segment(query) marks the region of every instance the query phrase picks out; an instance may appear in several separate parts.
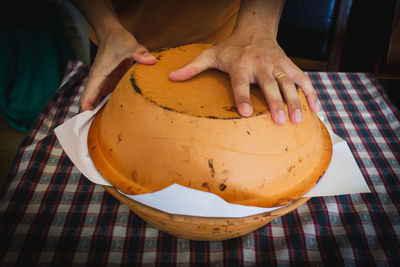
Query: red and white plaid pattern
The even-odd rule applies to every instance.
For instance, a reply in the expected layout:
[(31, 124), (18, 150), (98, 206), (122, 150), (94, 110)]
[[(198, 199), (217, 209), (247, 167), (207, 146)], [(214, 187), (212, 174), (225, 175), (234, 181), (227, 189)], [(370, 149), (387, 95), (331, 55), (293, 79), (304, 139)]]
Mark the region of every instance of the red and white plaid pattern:
[(59, 90), (43, 111), (32, 129), (21, 145), (9, 175), (0, 192), (0, 266), (38, 265), (43, 266), (84, 266), (89, 265), (102, 266), (163, 266), (167, 265), (180, 266), (223, 266), (310, 265), (383, 265), (400, 266), (400, 204), (400, 113), (392, 104), (383, 89), (371, 74), (359, 73), (308, 73), (318, 93), (320, 105), (333, 129), (337, 134), (346, 139), (373, 193), (314, 198), (294, 211), (273, 221), (259, 230), (242, 237), (226, 241), (199, 242), (180, 239), (160, 231), (146, 224), (125, 205), (116, 200), (101, 187), (90, 183), (73, 165), (63, 151), (54, 134), (53, 129), (78, 112), (78, 101), (87, 79), (88, 67), (78, 62), (71, 62)]

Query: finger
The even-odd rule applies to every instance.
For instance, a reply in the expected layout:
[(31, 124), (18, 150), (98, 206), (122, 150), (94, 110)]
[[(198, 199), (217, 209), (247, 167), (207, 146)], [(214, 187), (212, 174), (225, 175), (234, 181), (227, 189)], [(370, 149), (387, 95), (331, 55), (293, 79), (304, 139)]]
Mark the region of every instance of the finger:
[(100, 58), (93, 66), (89, 75), (88, 81), (83, 93), (80, 99), (80, 111), (91, 110), (95, 108), (101, 100), (113, 90), (118, 82), (121, 78), (126, 72), (132, 64), (133, 60), (128, 58), (120, 62), (113, 70), (110, 70), (106, 67), (112, 65), (107, 63), (106, 65), (107, 61)]
[(126, 59), (122, 61), (116, 66), (112, 72), (105, 77), (103, 84), (102, 84), (98, 99), (100, 101), (114, 90), (117, 84), (125, 73), (126, 73), (133, 63), (133, 59), (127, 58)]
[(308, 104), (311, 110), (315, 112), (319, 111), (319, 106), (318, 108), (316, 93), (311, 81), (307, 75), (300, 69), (294, 64), (291, 62), (292, 63), (285, 67), (285, 69), (289, 75), (292, 80), (301, 87), (307, 99)]
[(154, 64), (156, 61), (156, 57), (151, 53), (143, 46), (138, 44), (135, 48), (132, 54), (132, 58), (137, 62), (141, 63), (142, 64)]
[[(101, 87), (104, 82), (105, 78), (110, 71), (108, 68), (109, 64), (102, 63), (100, 58), (97, 62), (95, 61), (91, 69), (86, 86), (80, 98), (80, 111), (92, 110), (96, 107), (98, 102), (99, 102), (98, 97), (101, 90)], [(105, 66), (103, 67), (100, 66)]]
[[(281, 92), (287, 104), (289, 116), (292, 122), (295, 123), (300, 123), (302, 120), (302, 116), (301, 105), (296, 87), (292, 80), (291, 80), (287, 74), (283, 75), (281, 75), (279, 79), (279, 75), (275, 76), (278, 84)], [(283, 71), (279, 71), (280, 74), (284, 73)]]
[(231, 83), (233, 90), (235, 102), (239, 113), (243, 116), (248, 117), (252, 115), (253, 111), (250, 98), (250, 82), (249, 77), (245, 71), (238, 69), (229, 73), (231, 79)]
[(276, 124), (283, 125), (286, 123), (286, 114), (281, 94), (277, 82), (272, 78), (265, 75), (260, 76), (265, 78), (258, 79), (258, 84), (260, 85), (266, 99), (271, 115), (272, 119)]
[(172, 72), (169, 75), (170, 80), (175, 81), (182, 81), (187, 80), (200, 73), (210, 68), (215, 68), (215, 57), (213, 52), (209, 49), (201, 53), (182, 68)]

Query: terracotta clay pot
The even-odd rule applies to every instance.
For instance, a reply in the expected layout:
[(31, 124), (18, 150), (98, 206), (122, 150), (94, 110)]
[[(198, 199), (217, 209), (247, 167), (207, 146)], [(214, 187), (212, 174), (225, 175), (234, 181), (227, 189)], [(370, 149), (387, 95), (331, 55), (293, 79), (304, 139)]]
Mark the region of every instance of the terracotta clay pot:
[(294, 124), (289, 121), (283, 126), (276, 125), (271, 119), (263, 94), (257, 87), (252, 87), (251, 96), (254, 112), (253, 116), (246, 118), (240, 116), (235, 108), (229, 76), (216, 70), (209, 70), (185, 82), (173, 82), (169, 80), (169, 73), (183, 66), (202, 51), (211, 46), (207, 44), (193, 44), (154, 52), (158, 60), (155, 65), (134, 64), (119, 82), (108, 102), (96, 116), (89, 131), (88, 144), (90, 154), (95, 165), (102, 175), (117, 188), (127, 194), (139, 194), (157, 191), (175, 183), (216, 194), (231, 203), (263, 207), (270, 207), (284, 205), (298, 199), (313, 187), (328, 167), (332, 153), (332, 145), (328, 132), (315, 113), (310, 111), (303, 93), (299, 90), (300, 99), (302, 104), (303, 120), (301, 124)]
[(254, 231), (265, 225), (274, 219), (290, 212), (311, 199), (307, 197), (301, 198), (281, 208), (275, 210), (241, 218), (227, 218), (203, 217), (180, 215), (167, 213), (145, 205), (133, 200), (118, 192), (114, 187), (103, 186), (109, 193), (122, 202), (129, 206), (129, 208), (145, 221), (154, 227), (175, 236), (191, 240), (204, 241), (224, 240), (239, 237)]

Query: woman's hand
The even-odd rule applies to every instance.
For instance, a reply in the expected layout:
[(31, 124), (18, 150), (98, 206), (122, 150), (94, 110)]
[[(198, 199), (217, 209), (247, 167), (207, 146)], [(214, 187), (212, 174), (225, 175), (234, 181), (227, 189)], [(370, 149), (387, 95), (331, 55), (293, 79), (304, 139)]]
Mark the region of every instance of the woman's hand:
[(286, 55), (274, 39), (254, 39), (247, 42), (245, 38), (236, 38), (232, 35), (230, 38), (204, 51), (198, 56), (181, 69), (170, 73), (170, 79), (174, 81), (181, 81), (189, 79), (203, 71), (210, 68), (216, 68), (229, 74), (231, 81), (236, 105), (240, 114), (247, 117), (252, 115), (253, 111), (250, 100), (250, 84), (257, 83), (263, 92), (270, 110), (273, 121), (281, 125), (285, 124), (286, 117), (283, 100), (287, 103), (289, 115), (292, 122), (299, 124), (302, 120), (301, 106), (295, 84), (299, 85), (306, 95), (309, 106), (312, 111), (317, 111), (316, 95), (310, 80)]
[(153, 64), (156, 62), (156, 58), (143, 46), (138, 43), (132, 34), (131, 34), (121, 27), (109, 30), (99, 41), (98, 51), (90, 72), (87, 84), (80, 99), (80, 107), (81, 111), (90, 110), (94, 109), (101, 100), (114, 89), (116, 85), (124, 73), (127, 71), (134, 61), (144, 64)]

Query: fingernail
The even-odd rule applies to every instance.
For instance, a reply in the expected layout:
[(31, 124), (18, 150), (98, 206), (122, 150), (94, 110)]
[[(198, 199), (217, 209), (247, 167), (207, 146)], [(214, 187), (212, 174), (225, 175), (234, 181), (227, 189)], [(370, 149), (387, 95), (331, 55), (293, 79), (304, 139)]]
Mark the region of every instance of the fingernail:
[(302, 113), (300, 109), (296, 109), (294, 113), (294, 119), (296, 123), (300, 123), (302, 120)]
[(285, 124), (286, 120), (286, 115), (284, 110), (279, 110), (278, 113), (278, 119), (279, 123), (284, 124)]
[(244, 114), (242, 115), (249, 116), (251, 115), (253, 111), (251, 106), (247, 103), (243, 103), (241, 106), (242, 111)]
[(153, 54), (149, 53), (151, 52), (146, 52), (143, 54), (146, 58), (150, 58), (154, 57)]

